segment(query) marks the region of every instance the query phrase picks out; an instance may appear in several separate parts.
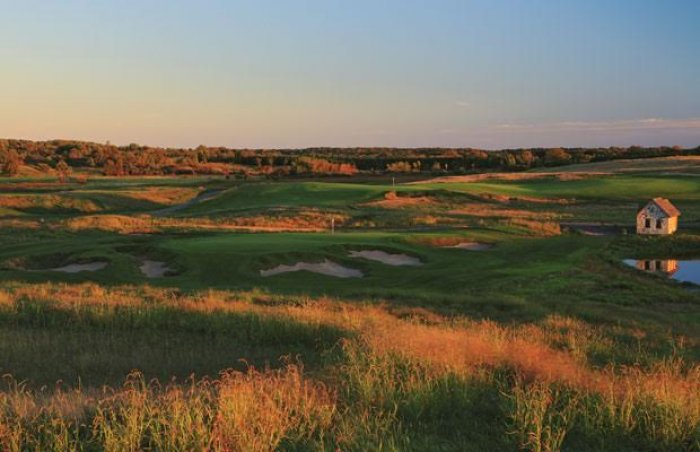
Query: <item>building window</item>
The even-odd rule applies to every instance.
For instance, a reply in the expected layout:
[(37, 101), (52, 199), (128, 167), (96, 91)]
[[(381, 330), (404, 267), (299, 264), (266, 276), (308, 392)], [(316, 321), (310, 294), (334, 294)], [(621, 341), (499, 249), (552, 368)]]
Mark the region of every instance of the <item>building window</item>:
[(645, 218), (645, 228), (651, 228), (651, 220), (647, 218), (646, 220)]
[(661, 229), (663, 227), (662, 223), (663, 223), (661, 219), (657, 219), (656, 222), (656, 227), (657, 229)]
[(651, 268), (651, 261), (647, 260), (645, 260), (643, 266), (644, 266), (644, 270), (650, 270)]

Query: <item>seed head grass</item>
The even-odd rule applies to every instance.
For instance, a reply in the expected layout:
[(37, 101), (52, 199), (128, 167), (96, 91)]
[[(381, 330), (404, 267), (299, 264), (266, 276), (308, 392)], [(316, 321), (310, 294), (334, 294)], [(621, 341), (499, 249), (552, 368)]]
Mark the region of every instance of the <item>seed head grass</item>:
[[(700, 441), (700, 366), (676, 357), (662, 357), (647, 365), (592, 364), (587, 351), (597, 343), (616, 348), (616, 342), (604, 329), (573, 318), (552, 315), (541, 322), (515, 325), (442, 316), (425, 310), (394, 309), (390, 304), (351, 302), (324, 297), (285, 296), (256, 292), (207, 291), (194, 293), (144, 286), (104, 287), (94, 284), (11, 284), (0, 290), (0, 325), (31, 337), (30, 332), (45, 331), (62, 347), (63, 331), (75, 329), (115, 337), (113, 345), (123, 342), (123, 352), (138, 362), (139, 353), (130, 354), (124, 335), (153, 337), (162, 342), (174, 342), (177, 335), (189, 334), (195, 348), (212, 345), (232, 359), (227, 367), (213, 354), (196, 361), (192, 374), (176, 379), (152, 378), (138, 370), (126, 371), (121, 383), (103, 384), (101, 369), (81, 368), (79, 383), (40, 384), (8, 375), (0, 399), (0, 444), (4, 450), (148, 450), (417, 450), (514, 449), (550, 451), (572, 448), (595, 450), (647, 450), (697, 449)], [(8, 371), (25, 355), (30, 362), (50, 359), (17, 340)], [(257, 348), (267, 349), (265, 361), (241, 363)], [(51, 381), (52, 366), (46, 366), (40, 381)], [(239, 357), (221, 341), (241, 346)], [(113, 347), (103, 353), (115, 354)]]

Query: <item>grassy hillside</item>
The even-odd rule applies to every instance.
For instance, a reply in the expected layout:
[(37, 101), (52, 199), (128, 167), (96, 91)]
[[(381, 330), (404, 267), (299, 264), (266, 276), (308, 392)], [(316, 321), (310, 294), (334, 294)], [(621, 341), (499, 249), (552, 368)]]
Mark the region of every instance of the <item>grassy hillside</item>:
[(629, 175), (606, 176), (588, 177), (571, 180), (562, 180), (555, 178), (545, 178), (520, 181), (504, 181), (488, 183), (471, 183), (419, 184), (418, 187), (439, 188), (461, 192), (476, 193), (492, 193), (516, 196), (599, 199), (604, 200), (644, 200), (659, 196), (684, 199), (700, 199), (700, 181), (696, 176), (668, 175), (643, 176)]
[[(0, 448), (10, 450), (134, 450), (138, 449), (315, 450), (696, 450), (700, 449), (700, 296), (699, 288), (623, 265), (626, 258), (700, 258), (700, 186), (693, 176), (661, 174), (514, 177), (495, 175), (483, 180), (386, 184), (386, 178), (320, 182), (298, 180), (241, 182), (218, 178), (92, 178), (85, 184), (58, 184), (48, 179), (0, 180), (0, 372), (6, 375), (0, 397)], [(585, 235), (565, 225), (595, 221), (631, 227), (638, 205), (655, 196), (668, 196), (683, 211), (680, 233), (673, 237), (639, 237), (632, 234)], [(342, 278), (302, 270), (263, 277), (260, 270), (326, 261), (362, 272), (362, 277)], [(396, 266), (350, 255), (364, 249), (420, 259), (419, 266)], [(145, 259), (161, 262), (170, 269), (163, 277), (149, 278), (139, 270)], [(95, 271), (63, 273), (54, 269), (97, 262), (105, 265)], [(453, 248), (459, 245), (478, 245), (476, 250)], [(336, 233), (330, 234), (330, 218), (335, 219)]]
[(592, 163), (568, 165), (561, 167), (546, 168), (530, 170), (536, 172), (563, 173), (647, 173), (653, 174), (666, 173), (696, 174), (700, 173), (700, 156), (675, 156), (673, 157), (664, 157), (629, 160), (628, 159)]

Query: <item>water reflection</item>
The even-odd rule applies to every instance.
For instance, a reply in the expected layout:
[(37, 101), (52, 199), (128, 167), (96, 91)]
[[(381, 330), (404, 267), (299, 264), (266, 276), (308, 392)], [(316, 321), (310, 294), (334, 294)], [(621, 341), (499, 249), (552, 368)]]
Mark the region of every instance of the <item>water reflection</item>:
[(629, 265), (634, 265), (637, 269), (651, 272), (655, 272), (664, 273), (670, 276), (674, 274), (678, 269), (678, 261), (674, 259), (656, 260), (647, 259), (645, 260), (639, 260), (633, 261)]
[(643, 271), (667, 276), (673, 279), (683, 282), (691, 282), (696, 284), (700, 284), (700, 260), (655, 259), (642, 259), (638, 260), (628, 259), (623, 263)]

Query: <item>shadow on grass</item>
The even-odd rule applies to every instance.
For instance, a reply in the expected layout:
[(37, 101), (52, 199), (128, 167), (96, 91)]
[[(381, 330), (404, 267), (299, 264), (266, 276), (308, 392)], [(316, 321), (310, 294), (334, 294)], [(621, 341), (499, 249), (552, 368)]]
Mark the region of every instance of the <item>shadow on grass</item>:
[(169, 307), (119, 307), (109, 310), (97, 307), (63, 308), (37, 301), (19, 301), (13, 310), (0, 313), (0, 372), (28, 382), (30, 386), (54, 385), (58, 380), (69, 386), (98, 387), (106, 384), (119, 385), (132, 370), (139, 369), (147, 379), (156, 378), (164, 382), (172, 379), (183, 380), (192, 375), (216, 377), (224, 369), (243, 369), (247, 367), (278, 367), (286, 357), (301, 360), (309, 370), (320, 364), (322, 353), (347, 334), (340, 329), (325, 325), (302, 323), (289, 318), (266, 316), (254, 313), (210, 312), (192, 312)]
[(491, 451), (514, 450), (516, 445), (512, 437), (507, 434), (507, 415), (501, 402), (502, 397), (496, 385), (489, 381), (467, 380), (449, 374), (431, 383), (430, 387), (410, 392), (398, 408), (397, 415), (410, 439), (412, 450), (468, 450)]

